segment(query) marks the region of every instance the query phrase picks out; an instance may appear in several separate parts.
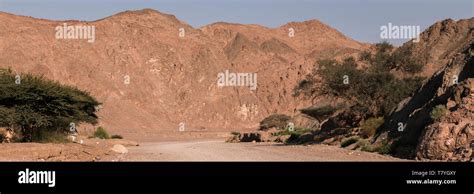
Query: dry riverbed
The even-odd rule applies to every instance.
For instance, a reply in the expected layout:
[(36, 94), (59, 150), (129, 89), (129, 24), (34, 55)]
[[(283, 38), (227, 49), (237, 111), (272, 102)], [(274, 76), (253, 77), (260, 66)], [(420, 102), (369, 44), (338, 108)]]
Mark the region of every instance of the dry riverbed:
[(397, 161), (401, 159), (379, 154), (345, 149), (334, 146), (322, 145), (286, 145), (275, 143), (225, 143), (224, 140), (200, 140), (196, 141), (181, 141), (169, 142), (143, 143), (137, 147), (130, 147), (129, 152), (124, 158), (124, 160), (133, 161)]
[(112, 139), (106, 140), (98, 139), (78, 138), (84, 142), (80, 143), (52, 144), (53, 143), (6, 143), (0, 144), (0, 161), (400, 161), (400, 159), (374, 153), (350, 150), (338, 147), (318, 144), (312, 145), (284, 145), (280, 143), (225, 143), (225, 138), (218, 136), (211, 138), (206, 137), (210, 135), (201, 136), (197, 136), (193, 132), (187, 135), (179, 134), (175, 140), (164, 140), (170, 137), (153, 141), (144, 141), (139, 144), (130, 140)]

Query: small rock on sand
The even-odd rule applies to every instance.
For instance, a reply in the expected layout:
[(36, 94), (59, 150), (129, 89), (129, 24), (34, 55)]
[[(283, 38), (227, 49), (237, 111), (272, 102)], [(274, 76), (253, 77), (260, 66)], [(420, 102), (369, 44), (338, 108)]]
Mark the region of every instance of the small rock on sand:
[(128, 153), (128, 149), (123, 146), (124, 145), (119, 144), (115, 144), (111, 149), (113, 151), (121, 154), (125, 154)]

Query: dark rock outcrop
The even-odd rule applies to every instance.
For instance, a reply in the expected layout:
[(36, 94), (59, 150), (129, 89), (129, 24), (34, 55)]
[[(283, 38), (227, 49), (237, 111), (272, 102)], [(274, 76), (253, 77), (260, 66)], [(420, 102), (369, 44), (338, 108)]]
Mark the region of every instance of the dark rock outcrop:
[(462, 161), (468, 161), (472, 159), (472, 149), (471, 144), (474, 140), (474, 78), (471, 78), (456, 86), (451, 98), (447, 103), (448, 113), (432, 124), (428, 125), (422, 133), (416, 152), (416, 158), (422, 160), (439, 160)]
[[(398, 107), (393, 112), (382, 126), (378, 130), (377, 135), (374, 139), (376, 144), (386, 140), (394, 143), (393, 152), (396, 156), (406, 158), (415, 158), (416, 152), (416, 148), (419, 147), (420, 139), (423, 141), (425, 137), (424, 129), (428, 126), (436, 128), (430, 114), (434, 107), (438, 105), (446, 105), (453, 96), (457, 87), (466, 80), (474, 77), (474, 62), (473, 58), (474, 50), (474, 38), (471, 38), (468, 43), (470, 45), (462, 52), (454, 55), (447, 65), (441, 69), (428, 80), (409, 98), (400, 103)], [(436, 156), (427, 158), (441, 159)], [(457, 110), (449, 110), (454, 113)], [(444, 138), (447, 136), (441, 136), (438, 138)], [(461, 118), (468, 120), (470, 118)], [(445, 141), (443, 140), (435, 140), (438, 141)]]

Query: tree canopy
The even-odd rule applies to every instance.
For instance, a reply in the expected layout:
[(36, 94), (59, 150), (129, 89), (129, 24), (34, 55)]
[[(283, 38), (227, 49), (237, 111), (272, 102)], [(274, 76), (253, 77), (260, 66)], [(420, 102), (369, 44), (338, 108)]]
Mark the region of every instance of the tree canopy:
[[(340, 62), (332, 59), (325, 59), (317, 61), (316, 67), (310, 75), (296, 86), (294, 90), (295, 95), (303, 94), (308, 96), (324, 94), (334, 96), (341, 97), (352, 102), (368, 117), (372, 117), (387, 116), (396, 105), (402, 100), (407, 97), (420, 86), (424, 78), (412, 74), (408, 77), (397, 77), (390, 71), (398, 68), (415, 73), (421, 70), (420, 66), (411, 59), (408, 52), (391, 53), (393, 46), (385, 42), (376, 45), (378, 49), (374, 55), (367, 51), (361, 53), (357, 62), (353, 57), (349, 57)], [(369, 65), (365, 67), (358, 64), (363, 62)], [(319, 82), (322, 84), (314, 84)]]
[(10, 69), (0, 69), (0, 127), (8, 127), (20, 130), (23, 136), (23, 141), (31, 141), (34, 135), (39, 133), (43, 130), (48, 130), (64, 132), (70, 130), (70, 124), (78, 125), (80, 123), (85, 123), (96, 124), (98, 118), (96, 114), (96, 107), (101, 104), (87, 92), (82, 91), (75, 87), (61, 84), (55, 81), (48, 80), (44, 78), (26, 74), (14, 75)]

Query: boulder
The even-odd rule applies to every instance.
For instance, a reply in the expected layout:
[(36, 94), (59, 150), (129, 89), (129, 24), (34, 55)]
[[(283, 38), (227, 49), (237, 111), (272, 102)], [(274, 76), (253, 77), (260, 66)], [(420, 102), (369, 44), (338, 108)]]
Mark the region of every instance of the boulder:
[(124, 145), (119, 144), (115, 144), (111, 149), (113, 151), (117, 153), (124, 154), (128, 153), (128, 149), (123, 146)]
[(460, 84), (454, 91), (464, 91), (467, 87), (470, 90), (461, 95), (455, 92), (453, 98), (448, 103), (454, 103), (456, 104), (445, 116), (426, 127), (423, 132), (416, 150), (416, 158), (420, 160), (434, 160), (457, 161), (468, 161), (472, 159), (472, 149), (471, 144), (474, 140), (474, 98), (473, 94), (474, 84), (474, 79), (471, 78)]
[(294, 124), (294, 126), (300, 128), (317, 129), (319, 128), (319, 121), (314, 118), (304, 114), (299, 114), (295, 116), (294, 116), (292, 120), (293, 120)]
[(10, 143), (14, 136), (14, 131), (9, 128), (6, 128), (0, 127), (0, 137), (1, 135), (0, 143), (6, 142), (4, 143)]

